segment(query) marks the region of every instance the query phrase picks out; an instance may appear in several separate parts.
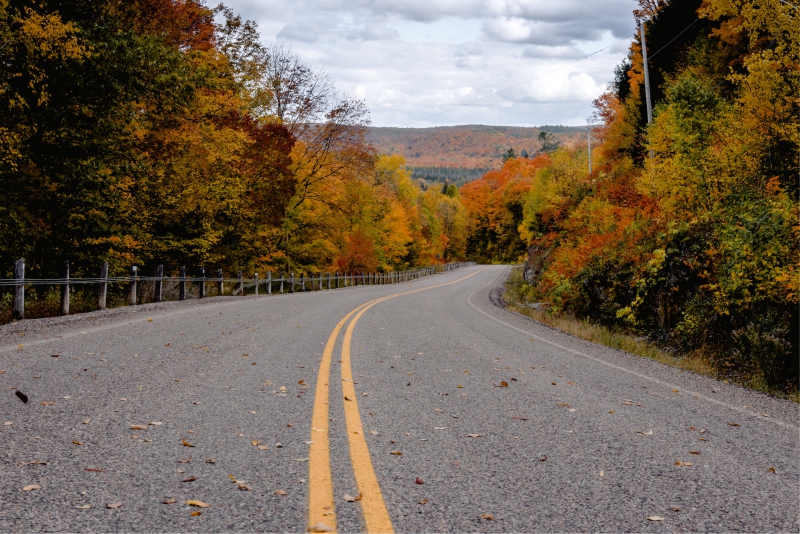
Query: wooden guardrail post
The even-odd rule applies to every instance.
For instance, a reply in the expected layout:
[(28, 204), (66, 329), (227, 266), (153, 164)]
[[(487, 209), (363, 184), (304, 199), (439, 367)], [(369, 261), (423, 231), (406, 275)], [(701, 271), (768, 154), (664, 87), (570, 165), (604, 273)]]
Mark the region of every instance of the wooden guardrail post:
[(267, 276), (267, 294), (270, 295), (271, 295), (271, 286), (272, 282), (271, 271), (268, 271)]
[(101, 281), (100, 284), (98, 296), (98, 310), (106, 310), (107, 292), (108, 264), (108, 262), (104, 262), (101, 267), (100, 276)]
[(258, 295), (258, 288), (259, 280), (259, 276), (257, 272), (255, 272), (254, 275), (254, 294), (257, 295)]
[(290, 293), (294, 293), (295, 287), (295, 283), (294, 274), (292, 271), (290, 274)]
[(198, 286), (198, 298), (205, 298), (205, 267), (200, 267), (198, 271), (198, 277), (199, 281), (197, 282)]
[(155, 302), (162, 302), (163, 278), (163, 268), (164, 270), (163, 264), (157, 266), (156, 271), (154, 285), (154, 298)]
[(179, 269), (179, 300), (182, 301), (186, 299), (186, 267), (182, 265)]
[(131, 286), (130, 289), (129, 304), (133, 306), (137, 304), (137, 286), (138, 266), (134, 265), (130, 267)]
[(25, 259), (18, 259), (14, 265), (14, 275), (15, 283), (12, 298), (12, 319), (16, 320), (20, 320), (24, 319), (24, 297)]
[(62, 278), (65, 280), (61, 287), (60, 315), (69, 315), (69, 260), (65, 260), (62, 264)]
[(224, 287), (223, 270), (218, 268), (217, 273), (217, 288), (218, 296), (223, 296), (224, 294)]
[(281, 272), (280, 283), (280, 294), (283, 294), (284, 292), (284, 283), (285, 273)]
[(238, 283), (237, 293), (244, 295), (244, 287), (243, 274), (241, 270), (237, 272)]

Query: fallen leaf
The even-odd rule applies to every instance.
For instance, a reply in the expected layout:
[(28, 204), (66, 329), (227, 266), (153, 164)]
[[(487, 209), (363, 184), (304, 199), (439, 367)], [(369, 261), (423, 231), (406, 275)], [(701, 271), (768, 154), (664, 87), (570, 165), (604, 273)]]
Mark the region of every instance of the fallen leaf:
[(181, 444), (184, 446), (189, 447), (193, 447), (195, 446), (189, 443), (189, 442), (184, 439), (182, 439)]
[(545, 461), (547, 460), (547, 456), (546, 455), (542, 455), (541, 457), (540, 455), (539, 461)]
[(274, 491), (274, 494), (281, 496), (285, 496), (289, 494), (283, 490), (279, 489)]
[(774, 467), (770, 467), (769, 469), (768, 467), (768, 471), (772, 473), (776, 473), (776, 471)]
[(198, 510), (196, 511), (191, 511), (189, 515), (193, 517), (200, 516), (202, 513), (203, 512)]
[(189, 482), (196, 481), (197, 479), (196, 477), (192, 476), (190, 477), (188, 477), (182, 480), (182, 482)]
[(420, 485), (424, 484), (424, 482), (421, 478), (417, 477), (416, 478), (415, 483)]
[(700, 451), (690, 451), (690, 454), (696, 455), (700, 455)]
[(41, 488), (42, 487), (36, 484), (32, 484), (27, 486), (26, 486), (21, 490), (24, 491), (31, 491), (40, 490)]
[(82, 506), (77, 506), (76, 509), (81, 509), (85, 510), (86, 509), (90, 509), (91, 507), (91, 505), (84, 505)]
[(268, 447), (264, 445), (259, 445), (258, 444), (257, 449), (262, 450), (270, 450), (269, 447)]
[(187, 499), (186, 504), (193, 506), (204, 508), (208, 508), (210, 505), (202, 501), (196, 500), (188, 500)]
[(374, 430), (370, 430), (369, 433), (369, 434), (373, 435), (377, 435), (379, 434), (378, 432)]
[(83, 470), (90, 472), (104, 472), (105, 470), (101, 468), (86, 468)]
[(675, 507), (671, 507), (671, 510), (675, 512), (679, 512), (681, 509), (680, 507), (674, 506)]
[(343, 497), (343, 499), (347, 502), (355, 502), (356, 500), (356, 498), (346, 493), (345, 493)]
[(677, 466), (690, 466), (694, 465), (690, 462), (684, 462), (679, 460), (677, 461), (676, 461), (674, 465)]
[(509, 386), (508, 382), (504, 381), (501, 381), (500, 383), (500, 387), (507, 387)]
[(75, 440), (73, 440), (72, 443), (77, 445), (82, 446), (83, 444), (82, 442)]
[(147, 426), (143, 425), (133, 424), (135, 425), (130, 425), (130, 428), (134, 430), (147, 430)]
[(604, 471), (602, 470), (600, 470), (599, 475), (600, 477), (604, 477)]
[(483, 437), (479, 434), (468, 434), (467, 437), (474, 438)]
[(403, 454), (401, 451), (391, 451), (390, 454), (400, 456)]
[(423, 505), (427, 504), (428, 501), (427, 498), (421, 501), (418, 501), (418, 504)]
[(87, 419), (83, 421), (82, 424), (86, 424), (86, 425), (90, 424), (91, 420), (92, 419)]
[(261, 444), (258, 440), (253, 440), (251, 443), (252, 446), (257, 446)]
[(173, 498), (168, 499), (163, 501), (162, 500), (163, 504), (171, 505), (169, 504), (173, 504), (177, 501)]
[(611, 414), (614, 414), (614, 411), (612, 410), (607, 413)]
[(333, 528), (321, 522), (311, 526), (310, 526), (308, 530), (310, 533), (315, 532), (334, 532)]
[(652, 521), (662, 521), (665, 519), (659, 516), (649, 516), (648, 515), (647, 520)]
[(297, 462), (308, 462), (309, 460), (309, 458), (295, 458), (291, 460)]
[(12, 426), (14, 422), (8, 421), (4, 423), (4, 426)]
[(163, 424), (162, 422), (149, 422), (148, 425), (157, 426), (159, 426)]
[(190, 462), (190, 461), (193, 457), (192, 455), (185, 460), (178, 460), (177, 463), (185, 464)]
[(121, 507), (123, 503), (121, 502), (117, 502), (115, 503), (108, 503), (107, 502), (106, 507), (110, 509), (115, 509)]
[(206, 462), (204, 463), (210, 464), (214, 464), (216, 463), (215, 459), (208, 459), (204, 461)]
[(561, 407), (568, 407), (571, 406), (567, 403), (559, 403), (555, 405)]
[(733, 422), (728, 422), (727, 425), (729, 426), (736, 427), (740, 427), (741, 425), (737, 423)]
[(481, 515), (481, 518), (488, 520), (493, 520), (494, 518), (494, 516), (493, 515), (484, 513), (484, 514)]
[(635, 431), (639, 434), (646, 435), (653, 435), (653, 433), (652, 428), (651, 430), (645, 431)]
[(555, 386), (556, 384), (557, 386), (556, 382), (551, 382), (551, 385)]

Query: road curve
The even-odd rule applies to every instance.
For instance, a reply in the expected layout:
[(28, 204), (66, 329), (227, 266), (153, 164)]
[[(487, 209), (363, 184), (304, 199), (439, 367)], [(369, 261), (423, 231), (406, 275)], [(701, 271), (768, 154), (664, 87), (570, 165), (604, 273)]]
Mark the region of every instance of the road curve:
[[(797, 405), (580, 340), (492, 305), (489, 297), (509, 268), (476, 266), (403, 284), (265, 297), (241, 297), (145, 306), (44, 321), (29, 321), (0, 328), (0, 488), (0, 531), (325, 531), (354, 532), (637, 531), (800, 531), (797, 491), (800, 486), (800, 410)], [(189, 499), (209, 506), (188, 506)]]

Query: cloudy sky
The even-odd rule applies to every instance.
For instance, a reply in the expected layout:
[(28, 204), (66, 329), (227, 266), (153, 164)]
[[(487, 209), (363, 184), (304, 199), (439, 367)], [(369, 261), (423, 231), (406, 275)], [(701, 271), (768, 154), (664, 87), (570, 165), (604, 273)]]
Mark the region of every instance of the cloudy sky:
[[(634, 29), (633, 11), (636, 0), (226, 0), (227, 4), (246, 19), (257, 21), (263, 42), (282, 40), (307, 61), (330, 72), (342, 92), (363, 98), (369, 106), (374, 126), (418, 127), (463, 124), (485, 124), (531, 126), (547, 124), (583, 125), (592, 111), (591, 101), (602, 93), (613, 74), (613, 69), (624, 57)], [(545, 74), (610, 45), (605, 51), (552, 73)], [(451, 111), (442, 112), (480, 98), (484, 99)], [(495, 92), (514, 86), (518, 86), (491, 97)]]

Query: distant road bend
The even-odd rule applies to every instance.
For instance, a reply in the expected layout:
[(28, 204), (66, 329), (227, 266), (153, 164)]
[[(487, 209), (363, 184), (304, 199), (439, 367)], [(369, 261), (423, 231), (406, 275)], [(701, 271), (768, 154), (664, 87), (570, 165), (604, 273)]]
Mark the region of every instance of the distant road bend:
[(33, 320), (0, 328), (0, 531), (195, 531), (350, 532), (799, 531), (800, 411), (798, 405), (583, 341), (494, 306), (488, 298), (510, 268), (478, 265), (402, 284), (260, 297), (235, 297), (134, 307), (53, 320)]

